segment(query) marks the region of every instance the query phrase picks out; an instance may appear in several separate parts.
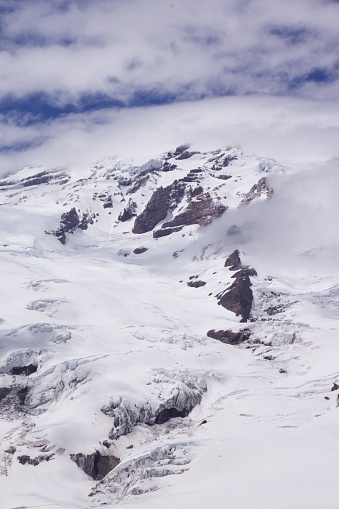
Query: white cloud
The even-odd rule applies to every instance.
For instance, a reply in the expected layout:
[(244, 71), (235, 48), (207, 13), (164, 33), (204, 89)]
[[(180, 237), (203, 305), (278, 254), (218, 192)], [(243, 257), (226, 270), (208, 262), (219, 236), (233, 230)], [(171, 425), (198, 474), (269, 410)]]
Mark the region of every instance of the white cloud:
[[(337, 66), (338, 54), (337, 22), (339, 11), (339, 5), (318, 0), (287, 0), (281, 4), (267, 0), (246, 1), (232, 0), (193, 0), (160, 2), (156, 0), (133, 0), (82, 2), (70, 2), (67, 10), (55, 9), (62, 2), (32, 1), (19, 3), (20, 8), (3, 16), (1, 42), (3, 50), (0, 54), (0, 97), (10, 93), (22, 97), (35, 91), (46, 92), (57, 101), (78, 101), (82, 94), (101, 92), (128, 103), (137, 90), (156, 91), (176, 94), (183, 99), (193, 99), (203, 94), (208, 96), (232, 90), (235, 94), (258, 93), (288, 94), (290, 81), (308, 74), (313, 67), (324, 67), (330, 70)], [(302, 31), (303, 37), (292, 45), (288, 30)], [(309, 96), (317, 93), (317, 87), (309, 87), (303, 92)], [(332, 87), (331, 95), (337, 99), (338, 90)], [(280, 29), (272, 32), (272, 27)]]
[(51, 167), (59, 165), (85, 169), (92, 162), (115, 155), (120, 158), (137, 157), (140, 163), (185, 142), (191, 142), (196, 150), (209, 150), (224, 145), (242, 145), (245, 151), (284, 160), (297, 161), (325, 160), (339, 157), (338, 141), (339, 133), (339, 114), (332, 104), (300, 100), (262, 97), (230, 97), (146, 108), (111, 110), (75, 115), (69, 115), (50, 122), (19, 127), (16, 122), (0, 124), (2, 134), (0, 141), (2, 147), (42, 141), (41, 145), (18, 151), (3, 152), (0, 156), (1, 173), (16, 169), (26, 164), (42, 164)]

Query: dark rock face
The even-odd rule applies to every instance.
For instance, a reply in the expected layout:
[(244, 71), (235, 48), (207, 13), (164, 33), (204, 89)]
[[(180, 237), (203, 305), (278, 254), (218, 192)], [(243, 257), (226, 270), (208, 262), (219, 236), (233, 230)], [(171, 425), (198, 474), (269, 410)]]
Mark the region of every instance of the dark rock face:
[(206, 282), (201, 280), (194, 280), (196, 281), (191, 281), (187, 282), (187, 286), (196, 288), (201, 287), (206, 285)]
[(234, 345), (238, 345), (250, 338), (251, 333), (249, 329), (243, 329), (238, 332), (234, 332), (230, 330), (211, 330), (207, 332), (207, 336), (211, 338), (215, 339), (227, 344)]
[(31, 465), (36, 466), (40, 464), (41, 462), (45, 461), (49, 461), (54, 458), (54, 453), (52, 453), (48, 455), (43, 455), (33, 458), (27, 455), (18, 456), (18, 461), (23, 465)]
[(175, 158), (178, 160), (183, 160), (187, 159), (191, 157), (198, 152), (192, 152), (185, 150), (187, 151), (182, 152), (178, 157)]
[(2, 400), (4, 405), (9, 405), (12, 407), (20, 408), (23, 404), (24, 405), (29, 391), (29, 387), (13, 387), (11, 388), (0, 388), (0, 403)]
[(157, 239), (162, 237), (167, 236), (175, 232), (181, 231), (182, 227), (181, 225), (180, 227), (164, 228), (162, 228), (153, 232), (153, 238)]
[(133, 194), (137, 191), (148, 181), (149, 177), (149, 175), (139, 175), (139, 176), (135, 181), (131, 188), (129, 189), (128, 194)]
[(231, 286), (223, 292), (219, 293), (217, 296), (218, 300), (218, 304), (229, 310), (233, 312), (238, 316), (240, 315), (242, 317), (241, 322), (246, 322), (249, 318), (253, 300), (253, 294), (251, 288), (252, 284), (248, 275), (239, 276)]
[(207, 194), (200, 195), (189, 203), (186, 210), (176, 216), (170, 221), (163, 224), (164, 228), (190, 225), (197, 224), (201, 226), (205, 226), (211, 223), (212, 220), (221, 216), (228, 208), (218, 202), (213, 200), (211, 196), (207, 192)]
[(234, 271), (235, 271), (242, 268), (242, 265), (239, 254), (239, 249), (238, 251), (237, 249), (233, 251), (230, 256), (228, 256), (226, 260), (224, 265), (225, 267), (229, 267), (229, 270)]
[(177, 168), (177, 165), (173, 164), (171, 164), (167, 161), (165, 161), (161, 170), (165, 172), (172, 171), (176, 168)]
[(163, 424), (165, 423), (172, 418), (182, 417), (183, 418), (187, 416), (189, 411), (185, 410), (180, 411), (175, 408), (170, 408), (168, 409), (164, 409), (157, 415), (155, 420), (155, 424)]
[(0, 401), (6, 398), (7, 396), (12, 390), (11, 388), (7, 388), (3, 387), (4, 388), (0, 388)]
[(121, 213), (119, 214), (118, 219), (119, 220), (123, 222), (125, 222), (133, 217), (137, 216), (136, 209), (137, 209), (137, 205), (134, 201), (130, 199), (127, 205)]
[(109, 195), (105, 201), (104, 200), (103, 207), (104, 209), (109, 208), (113, 208), (113, 205), (112, 196)]
[(247, 194), (245, 194), (241, 203), (242, 204), (247, 204), (251, 203), (254, 199), (258, 198), (264, 195), (266, 195), (267, 198), (271, 198), (273, 194), (273, 188), (269, 188), (267, 184), (265, 176), (258, 181), (258, 183), (253, 186)]
[(190, 144), (185, 144), (178, 146), (172, 154), (170, 151), (169, 156), (172, 157), (176, 157), (188, 150), (190, 148)]
[(150, 231), (161, 221), (166, 217), (168, 211), (174, 209), (182, 199), (185, 191), (185, 184), (176, 180), (170, 185), (164, 188), (160, 187), (155, 191), (146, 206), (143, 212), (136, 218), (132, 232), (136, 234), (141, 234)]
[(25, 366), (13, 367), (10, 372), (11, 375), (21, 375), (28, 376), (36, 372), (37, 370), (37, 366), (32, 364)]
[(254, 268), (244, 267), (242, 269), (237, 272), (233, 275), (230, 277), (237, 279), (241, 278), (244, 276), (249, 276), (249, 277), (253, 276), (257, 276), (257, 273), (255, 269)]
[(331, 391), (335, 391), (339, 389), (339, 385), (338, 384), (334, 382), (333, 387), (332, 385)]
[(98, 450), (94, 453), (89, 455), (81, 454), (83, 453), (72, 454), (71, 458), (77, 465), (81, 469), (88, 475), (94, 479), (94, 480), (98, 480), (102, 479), (121, 462), (119, 459), (113, 456), (109, 455), (102, 455)]
[(75, 208), (73, 207), (70, 211), (62, 214), (60, 221), (60, 227), (56, 231), (44, 232), (50, 234), (56, 236), (59, 241), (63, 244), (67, 243), (66, 242), (66, 233), (72, 233), (78, 228), (82, 230), (86, 230), (88, 228), (88, 224), (94, 224), (94, 214), (84, 213), (80, 218)]
[(145, 247), (138, 247), (140, 248), (135, 248), (133, 251), (134, 254), (141, 254), (147, 251), (149, 249)]
[(222, 167), (228, 167), (232, 161), (237, 160), (237, 155), (233, 154), (234, 155), (229, 155), (225, 157), (222, 165), (224, 166)]
[(10, 189), (23, 188), (30, 187), (43, 184), (58, 184), (62, 185), (67, 183), (70, 179), (70, 175), (63, 171), (59, 170), (47, 170), (49, 171), (44, 171), (20, 180), (16, 180), (8, 181), (5, 180), (0, 182), (0, 187)]

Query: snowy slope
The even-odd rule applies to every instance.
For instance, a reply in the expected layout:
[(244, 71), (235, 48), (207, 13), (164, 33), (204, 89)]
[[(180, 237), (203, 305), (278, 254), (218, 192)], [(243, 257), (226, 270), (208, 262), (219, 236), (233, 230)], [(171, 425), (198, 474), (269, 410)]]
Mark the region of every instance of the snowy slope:
[[(26, 168), (0, 181), (1, 228), (0, 264), (2, 270), (0, 368), (0, 481), (3, 509), (42, 507), (90, 508), (121, 505), (131, 508), (206, 507), (240, 509), (337, 509), (336, 467), (339, 448), (337, 390), (330, 391), (335, 381), (339, 383), (338, 344), (339, 271), (335, 260), (339, 249), (327, 208), (321, 212), (328, 227), (322, 229), (321, 214), (306, 214), (317, 195), (307, 193), (304, 167), (244, 154), (240, 149), (227, 147), (206, 153), (183, 145), (138, 167), (131, 161), (104, 160), (84, 170), (81, 176), (62, 169)], [(239, 280), (250, 281), (244, 292), (254, 292), (249, 319), (217, 304), (234, 284), (239, 291)], [(246, 331), (247, 340), (230, 345), (206, 335), (208, 331)], [(234, 270), (225, 260), (238, 249), (241, 266)], [(294, 214), (296, 199), (305, 189), (304, 206)], [(306, 235), (310, 221), (317, 230)], [(257, 272), (248, 279), (245, 272), (248, 268)]]

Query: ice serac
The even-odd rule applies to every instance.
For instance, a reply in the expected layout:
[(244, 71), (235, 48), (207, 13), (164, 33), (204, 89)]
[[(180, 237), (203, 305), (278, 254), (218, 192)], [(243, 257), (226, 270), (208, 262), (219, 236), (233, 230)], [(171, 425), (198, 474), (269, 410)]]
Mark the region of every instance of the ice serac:
[(172, 210), (176, 207), (183, 197), (185, 192), (185, 184), (177, 180), (165, 188), (161, 186), (154, 192), (142, 213), (136, 218), (132, 232), (135, 234), (141, 234), (150, 231), (161, 221), (166, 218), (168, 211)]
[(110, 402), (100, 409), (104, 414), (113, 418), (113, 426), (109, 434), (109, 438), (113, 440), (121, 436), (132, 432), (135, 426), (142, 424), (152, 426), (155, 424), (162, 424), (175, 417), (186, 417), (196, 405), (200, 404), (203, 394), (208, 389), (205, 380), (200, 377), (186, 374), (159, 373), (152, 382), (159, 388), (159, 394), (144, 402), (133, 402), (120, 396), (112, 398)]

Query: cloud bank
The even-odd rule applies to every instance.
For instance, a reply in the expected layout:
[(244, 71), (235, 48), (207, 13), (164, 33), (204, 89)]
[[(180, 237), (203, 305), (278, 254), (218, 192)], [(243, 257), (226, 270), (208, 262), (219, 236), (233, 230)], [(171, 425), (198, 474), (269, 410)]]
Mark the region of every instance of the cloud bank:
[(93, 102), (124, 106), (137, 106), (145, 104), (157, 104), (219, 96), (256, 94), (293, 95), (311, 98), (339, 98), (339, 41), (337, 27), (339, 3), (321, 0), (286, 0), (282, 4), (265, 0), (173, 0), (162, 2), (155, 0), (104, 0), (88, 1), (40, 0), (20, 1), (4, 0), (1, 7), (0, 62), (0, 100), (8, 102), (11, 98), (14, 108), (29, 110), (29, 101), (40, 102), (42, 111), (52, 105), (67, 111), (73, 108), (83, 111), (90, 107)]

